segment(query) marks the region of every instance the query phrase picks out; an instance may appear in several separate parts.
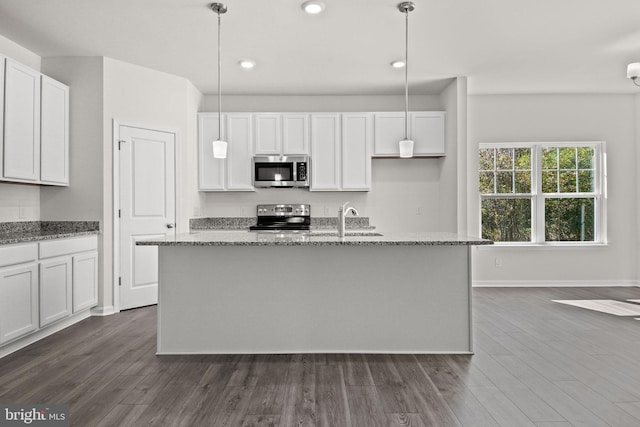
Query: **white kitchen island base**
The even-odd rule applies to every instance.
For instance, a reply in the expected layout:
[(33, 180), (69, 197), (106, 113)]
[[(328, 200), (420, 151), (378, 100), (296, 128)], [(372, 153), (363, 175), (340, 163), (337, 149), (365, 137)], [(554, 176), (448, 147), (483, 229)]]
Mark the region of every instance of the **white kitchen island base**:
[(158, 354), (301, 353), (472, 353), (471, 310), (470, 245), (441, 244), (419, 245), (349, 245), (253, 246), (159, 245)]

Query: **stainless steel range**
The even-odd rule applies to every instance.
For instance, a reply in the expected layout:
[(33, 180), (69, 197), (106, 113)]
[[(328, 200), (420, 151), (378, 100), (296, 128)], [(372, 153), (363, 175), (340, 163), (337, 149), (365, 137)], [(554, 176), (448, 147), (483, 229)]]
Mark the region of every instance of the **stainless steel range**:
[(306, 204), (265, 204), (263, 205), (257, 205), (257, 221), (256, 225), (250, 227), (250, 230), (259, 231), (305, 231), (310, 229), (310, 205)]

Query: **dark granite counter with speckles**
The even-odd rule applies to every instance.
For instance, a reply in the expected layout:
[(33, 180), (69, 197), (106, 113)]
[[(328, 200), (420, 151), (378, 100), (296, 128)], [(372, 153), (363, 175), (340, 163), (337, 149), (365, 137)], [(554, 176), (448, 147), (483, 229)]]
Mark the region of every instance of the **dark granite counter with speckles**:
[(12, 244), (72, 237), (95, 234), (99, 233), (99, 221), (22, 221), (18, 222), (0, 222), (0, 245)]
[(237, 230), (229, 231), (198, 231), (166, 238), (141, 241), (136, 242), (139, 245), (168, 246), (350, 246), (393, 245), (397, 246), (418, 245), (488, 245), (494, 243), (488, 240), (449, 233), (422, 232), (408, 233), (390, 232), (392, 233), (350, 232), (344, 237), (338, 237), (336, 233), (329, 230), (325, 231), (275, 233), (271, 232), (253, 232)]

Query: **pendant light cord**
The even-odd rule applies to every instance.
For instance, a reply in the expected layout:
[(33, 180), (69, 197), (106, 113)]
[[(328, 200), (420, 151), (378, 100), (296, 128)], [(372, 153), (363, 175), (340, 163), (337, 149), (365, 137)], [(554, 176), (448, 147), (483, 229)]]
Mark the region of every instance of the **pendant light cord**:
[(405, 45), (405, 140), (409, 139), (408, 112), (409, 108), (408, 103), (408, 50), (409, 26), (409, 22), (408, 19), (409, 13), (408, 9), (405, 9)]
[(221, 15), (218, 9), (218, 42), (217, 51), (218, 59), (217, 57), (218, 77), (217, 83), (218, 87), (218, 120), (219, 124), (218, 133), (218, 140), (220, 141), (222, 140), (221, 135), (222, 123), (221, 116), (222, 112), (221, 101), (221, 39), (220, 41), (221, 31), (220, 29), (221, 25)]

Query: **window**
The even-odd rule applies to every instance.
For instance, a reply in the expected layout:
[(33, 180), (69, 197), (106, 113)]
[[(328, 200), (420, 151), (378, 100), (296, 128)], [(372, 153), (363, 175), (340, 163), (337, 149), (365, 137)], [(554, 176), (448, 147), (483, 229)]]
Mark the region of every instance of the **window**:
[(496, 242), (525, 243), (551, 243), (556, 242), (603, 243), (605, 239), (604, 232), (604, 142), (581, 143), (527, 143), (519, 144), (509, 143), (481, 144), (479, 152), (479, 187), (481, 202), (481, 223), (482, 237)]

